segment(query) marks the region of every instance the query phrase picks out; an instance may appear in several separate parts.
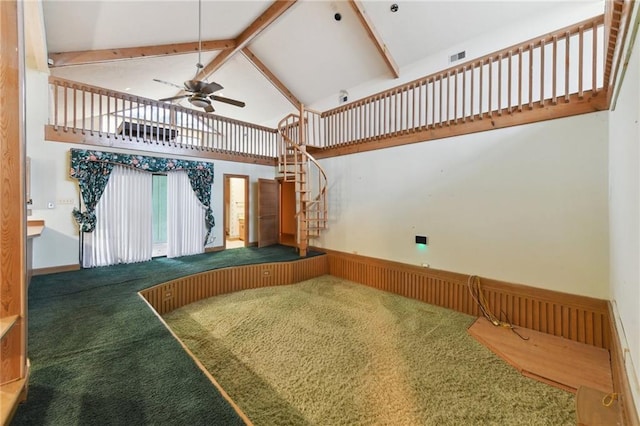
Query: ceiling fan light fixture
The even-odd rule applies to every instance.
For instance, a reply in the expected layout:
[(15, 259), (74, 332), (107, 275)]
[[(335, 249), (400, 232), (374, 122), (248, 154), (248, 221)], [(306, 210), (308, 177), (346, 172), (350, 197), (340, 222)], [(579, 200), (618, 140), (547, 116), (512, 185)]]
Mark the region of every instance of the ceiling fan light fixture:
[(206, 98), (195, 95), (189, 99), (189, 102), (193, 105), (197, 107), (204, 108), (209, 105), (210, 105), (210, 101)]

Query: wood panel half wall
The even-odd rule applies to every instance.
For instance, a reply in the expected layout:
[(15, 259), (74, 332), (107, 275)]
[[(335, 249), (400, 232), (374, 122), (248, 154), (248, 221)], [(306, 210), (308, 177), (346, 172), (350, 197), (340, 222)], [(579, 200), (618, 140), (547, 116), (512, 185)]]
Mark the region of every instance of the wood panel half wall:
[(139, 292), (158, 313), (162, 315), (189, 304), (203, 299), (223, 294), (249, 289), (271, 286), (292, 284), (323, 275), (328, 274), (327, 256), (321, 255), (296, 261), (259, 264), (218, 269), (184, 277), (161, 284)]
[[(510, 321), (513, 325), (523, 327), (606, 349), (610, 349), (611, 339), (607, 301), (516, 284), (508, 283), (481, 277), (482, 289), (494, 314), (504, 320)], [(478, 307), (469, 293), (468, 284), (469, 275), (427, 268), (351, 254), (317, 248), (313, 249), (326, 251), (330, 274), (362, 284), (475, 316), (480, 316)]]

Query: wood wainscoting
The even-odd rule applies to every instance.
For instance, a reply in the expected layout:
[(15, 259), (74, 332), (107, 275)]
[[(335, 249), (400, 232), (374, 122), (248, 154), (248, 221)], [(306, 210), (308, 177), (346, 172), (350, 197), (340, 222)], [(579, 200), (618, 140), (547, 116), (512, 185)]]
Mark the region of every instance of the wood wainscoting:
[[(494, 314), (504, 320), (509, 320), (513, 325), (538, 331), (603, 348), (610, 349), (611, 341), (608, 301), (521, 285), (508, 283), (481, 277), (482, 289)], [(421, 267), (390, 261), (318, 248), (313, 248), (327, 253), (330, 274), (362, 284), (475, 316), (480, 316), (479, 308), (469, 293), (468, 284), (469, 275)]]
[(184, 277), (143, 290), (140, 293), (158, 313), (162, 315), (194, 302), (218, 295), (249, 289), (271, 286), (292, 284), (329, 273), (328, 272), (327, 256), (321, 255), (290, 262), (267, 263), (218, 269)]

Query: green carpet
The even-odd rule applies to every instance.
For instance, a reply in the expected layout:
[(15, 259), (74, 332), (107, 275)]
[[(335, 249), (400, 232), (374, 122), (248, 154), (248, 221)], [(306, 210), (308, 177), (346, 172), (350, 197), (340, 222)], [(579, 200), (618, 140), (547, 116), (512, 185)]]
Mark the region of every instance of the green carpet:
[(161, 258), (148, 262), (91, 269), (33, 277), (29, 290), (29, 325), (28, 354), (32, 366), (28, 398), (26, 403), (19, 406), (12, 425), (234, 425), (244, 423), (137, 294), (142, 289), (183, 276), (221, 267), (299, 259), (293, 248), (281, 246), (262, 248), (245, 248), (172, 259)]
[(166, 321), (256, 425), (575, 425), (574, 395), (524, 377), (468, 335), (466, 330), (476, 318), (328, 276), (293, 285), (256, 289), (215, 297), (189, 305), (164, 316)]

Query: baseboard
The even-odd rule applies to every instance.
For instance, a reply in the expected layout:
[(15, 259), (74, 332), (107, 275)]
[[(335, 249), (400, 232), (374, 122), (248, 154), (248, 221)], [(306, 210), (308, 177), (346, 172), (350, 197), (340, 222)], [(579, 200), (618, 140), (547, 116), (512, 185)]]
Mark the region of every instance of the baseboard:
[(70, 265), (61, 265), (61, 266), (41, 268), (33, 269), (32, 274), (33, 276), (50, 274), (64, 272), (72, 271), (76, 271), (81, 269), (79, 264), (72, 264)]
[[(608, 301), (501, 281), (480, 276), (483, 291), (493, 312), (503, 320), (507, 320), (516, 326), (527, 328), (602, 348), (609, 349), (611, 340)], [(478, 307), (468, 292), (468, 275), (449, 271), (427, 268), (337, 251), (314, 247), (312, 249), (327, 252), (330, 274), (376, 288), (476, 316), (480, 315)]]
[(625, 361), (625, 351), (621, 343), (623, 334), (618, 332), (615, 316), (615, 309), (612, 303), (609, 303), (609, 320), (611, 339), (610, 355), (611, 357), (612, 373), (614, 392), (618, 394), (621, 407), (623, 425), (632, 426), (639, 426), (640, 422), (637, 409), (635, 405)]
[(215, 246), (211, 247), (205, 247), (205, 253), (206, 253), (222, 251), (226, 248), (223, 246)]

